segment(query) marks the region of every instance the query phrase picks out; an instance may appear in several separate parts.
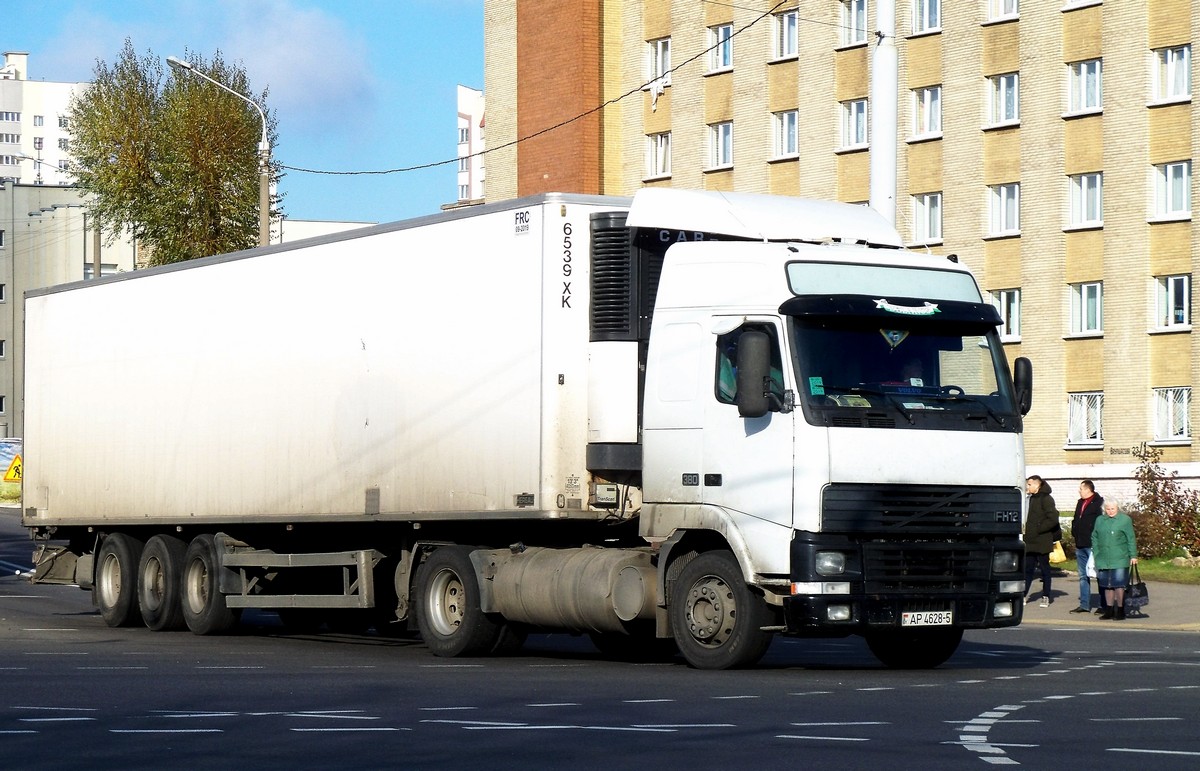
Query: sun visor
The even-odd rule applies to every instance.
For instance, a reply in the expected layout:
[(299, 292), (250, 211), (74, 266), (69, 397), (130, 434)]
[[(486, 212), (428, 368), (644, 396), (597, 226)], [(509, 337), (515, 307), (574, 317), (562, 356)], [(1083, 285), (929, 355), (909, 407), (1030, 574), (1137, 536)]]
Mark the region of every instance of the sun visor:
[(1001, 324), (1000, 312), (991, 304), (944, 300), (933, 302), (919, 298), (899, 297), (874, 297), (862, 295), (810, 295), (790, 298), (780, 308), (780, 313), (792, 316), (871, 320), (873, 323), (887, 319), (892, 323), (921, 324), (967, 324), (991, 327)]

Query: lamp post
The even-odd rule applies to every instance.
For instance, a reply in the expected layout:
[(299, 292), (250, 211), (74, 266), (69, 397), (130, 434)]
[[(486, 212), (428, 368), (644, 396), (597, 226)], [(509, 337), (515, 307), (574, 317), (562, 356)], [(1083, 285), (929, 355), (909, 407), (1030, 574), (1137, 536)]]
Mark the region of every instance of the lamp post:
[(265, 113), (259, 104), (247, 96), (232, 89), (194, 68), (192, 64), (173, 56), (167, 56), (166, 60), (170, 66), (179, 71), (185, 71), (204, 79), (253, 106), (259, 113), (261, 121), (261, 136), (258, 149), (259, 159), (259, 246), (265, 246), (269, 244), (270, 212), (270, 193), (269, 189), (270, 175), (270, 150)]

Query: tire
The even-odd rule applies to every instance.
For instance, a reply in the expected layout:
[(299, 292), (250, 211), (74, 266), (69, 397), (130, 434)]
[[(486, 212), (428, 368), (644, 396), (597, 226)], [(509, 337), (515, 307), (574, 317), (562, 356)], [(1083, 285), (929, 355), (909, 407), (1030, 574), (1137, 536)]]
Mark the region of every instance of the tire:
[(138, 603), (142, 619), (147, 627), (155, 631), (178, 630), (186, 627), (182, 611), (180, 587), (187, 545), (179, 539), (168, 535), (155, 535), (146, 544), (138, 567)]
[(133, 626), (142, 623), (142, 617), (138, 607), (138, 568), (144, 546), (142, 542), (123, 533), (111, 533), (104, 539), (96, 555), (93, 600), (106, 624), (111, 627)]
[(865, 635), (868, 646), (877, 659), (890, 668), (899, 669), (928, 669), (936, 667), (948, 660), (958, 648), (963, 635), (962, 628), (939, 628), (935, 629), (890, 629), (885, 631), (871, 632)]
[(207, 534), (196, 537), (188, 546), (184, 560), (182, 574), (181, 606), (186, 625), (194, 634), (201, 635), (219, 634), (233, 627), (239, 621), (240, 613), (228, 608), (223, 595), (219, 591), (218, 577), (219, 561), (214, 536)]
[(466, 656), (490, 653), (500, 644), (504, 625), (500, 620), (483, 613), (480, 607), (480, 594), (475, 569), (469, 558), (469, 549), (457, 546), (444, 546), (436, 549), (428, 556), (418, 571), (415, 588), (417, 621), (422, 638), (433, 654), (440, 657)]
[(772, 633), (762, 628), (772, 624), (772, 614), (764, 599), (752, 592), (745, 582), (736, 558), (729, 551), (713, 551), (700, 554), (683, 567), (674, 587), (668, 612), (674, 637), (680, 652), (691, 666), (698, 669), (717, 670), (752, 666), (764, 655), (772, 640)]

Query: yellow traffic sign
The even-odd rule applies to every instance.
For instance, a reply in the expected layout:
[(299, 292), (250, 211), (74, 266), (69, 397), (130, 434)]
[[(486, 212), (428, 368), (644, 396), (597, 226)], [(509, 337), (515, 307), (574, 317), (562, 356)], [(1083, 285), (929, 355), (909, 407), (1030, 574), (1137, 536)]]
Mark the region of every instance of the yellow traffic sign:
[(21, 482), (22, 478), (22, 474), (23, 464), (21, 454), (14, 457), (7, 470), (3, 478), (3, 482)]

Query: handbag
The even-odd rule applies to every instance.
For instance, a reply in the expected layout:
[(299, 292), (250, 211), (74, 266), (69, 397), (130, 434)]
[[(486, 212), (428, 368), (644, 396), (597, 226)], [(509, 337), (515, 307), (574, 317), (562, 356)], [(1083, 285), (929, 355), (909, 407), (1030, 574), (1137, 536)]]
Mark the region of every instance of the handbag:
[(1129, 575), (1129, 585), (1126, 589), (1124, 596), (1124, 606), (1127, 611), (1132, 610), (1139, 610), (1143, 607), (1149, 604), (1148, 589), (1145, 583), (1141, 580), (1137, 565), (1136, 564), (1131, 567)]
[(1090, 553), (1085, 568), (1086, 575), (1089, 579), (1093, 579), (1097, 578), (1097, 573), (1095, 563), (1094, 553)]
[(1055, 541), (1052, 549), (1049, 554), (1048, 559), (1051, 564), (1058, 564), (1066, 561), (1066, 556), (1060, 541)]

